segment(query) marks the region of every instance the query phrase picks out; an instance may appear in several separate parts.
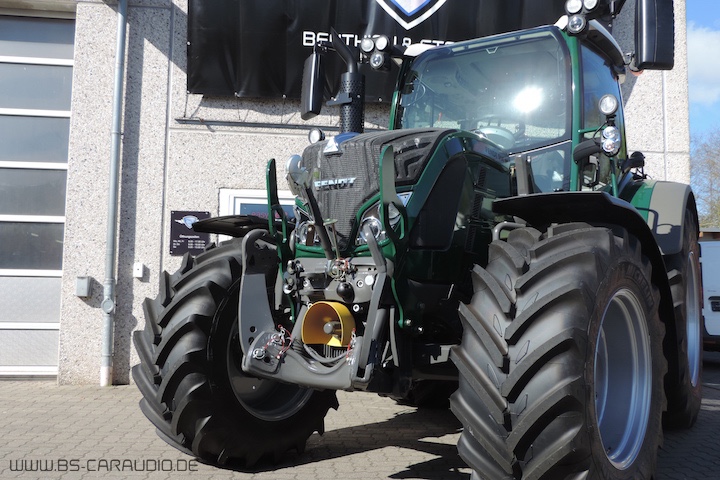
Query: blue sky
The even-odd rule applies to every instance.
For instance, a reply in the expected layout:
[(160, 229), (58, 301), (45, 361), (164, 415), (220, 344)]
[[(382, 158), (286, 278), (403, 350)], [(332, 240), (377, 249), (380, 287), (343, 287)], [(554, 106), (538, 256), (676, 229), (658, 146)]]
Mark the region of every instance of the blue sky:
[(693, 136), (704, 133), (714, 128), (720, 129), (720, 0), (686, 0), (688, 29), (688, 62), (690, 106), (690, 131)]

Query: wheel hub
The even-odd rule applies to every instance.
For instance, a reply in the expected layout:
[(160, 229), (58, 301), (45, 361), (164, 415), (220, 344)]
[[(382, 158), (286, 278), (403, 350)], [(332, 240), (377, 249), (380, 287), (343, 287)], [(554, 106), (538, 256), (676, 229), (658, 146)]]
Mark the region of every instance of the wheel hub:
[(594, 375), (595, 399), (597, 422), (604, 450), (611, 463), (617, 468), (623, 470), (629, 467), (638, 456), (643, 443), (648, 424), (652, 391), (652, 364), (648, 326), (644, 311), (635, 293), (624, 287), (614, 293), (604, 312), (596, 345)]

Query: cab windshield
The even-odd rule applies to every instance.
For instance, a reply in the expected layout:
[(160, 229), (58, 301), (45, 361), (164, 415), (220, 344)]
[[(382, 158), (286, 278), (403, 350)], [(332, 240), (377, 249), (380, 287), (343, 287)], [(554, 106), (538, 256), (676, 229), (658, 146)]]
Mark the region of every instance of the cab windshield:
[(508, 153), (516, 153), (540, 148), (570, 139), (571, 98), (570, 74), (567, 48), (554, 27), (544, 27), (520, 34), (514, 33), (454, 44), (430, 50), (419, 56), (406, 74), (397, 115), (398, 128), (455, 128), (471, 131), (491, 141)]

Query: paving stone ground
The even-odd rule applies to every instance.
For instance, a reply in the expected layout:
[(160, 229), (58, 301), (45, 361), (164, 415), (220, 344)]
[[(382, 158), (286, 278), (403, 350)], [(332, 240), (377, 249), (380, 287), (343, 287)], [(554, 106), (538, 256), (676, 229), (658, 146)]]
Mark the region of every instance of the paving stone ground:
[[(304, 454), (289, 453), (276, 465), (251, 472), (236, 472), (203, 465), (170, 447), (156, 436), (153, 429), (137, 407), (140, 395), (135, 386), (99, 387), (58, 386), (52, 382), (30, 381), (0, 381), (0, 479), (90, 479), (101, 478), (139, 480), (186, 479), (239, 479), (298, 480), (323, 479), (364, 480), (376, 478), (409, 479), (468, 479), (470, 472), (457, 455), (456, 447), (460, 426), (450, 411), (417, 410), (371, 394), (339, 392), (340, 410), (328, 413), (325, 436), (313, 435)], [(704, 480), (720, 478), (720, 354), (706, 353), (704, 368), (704, 400), (697, 424), (692, 430), (665, 432), (664, 448), (660, 451), (657, 480)]]

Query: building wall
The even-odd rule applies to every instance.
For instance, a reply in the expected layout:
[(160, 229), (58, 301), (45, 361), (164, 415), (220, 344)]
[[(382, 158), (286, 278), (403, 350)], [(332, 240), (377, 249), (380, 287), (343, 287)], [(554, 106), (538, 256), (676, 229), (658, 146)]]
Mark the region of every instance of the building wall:
[[(268, 158), (277, 158), (281, 169), (289, 155), (300, 152), (306, 145), (307, 123), (300, 121), (297, 101), (214, 98), (186, 94), (187, 1), (183, 0), (131, 0), (129, 9), (123, 128), (115, 341), (114, 383), (130, 383), (130, 367), (138, 362), (131, 340), (132, 331), (143, 328), (142, 299), (155, 296), (161, 270), (175, 271), (181, 258), (169, 256), (169, 213), (173, 210), (208, 210), (217, 215), (219, 188), (264, 188), (264, 168)], [(116, 5), (92, 0), (77, 3), (75, 61), (70, 139), (58, 378), (60, 384), (95, 384), (99, 379), (103, 314), (100, 308), (104, 271), (114, 65), (115, 61)], [(631, 149), (644, 150), (649, 160), (647, 169), (654, 177), (689, 182), (689, 150), (686, 59), (685, 54), (685, 9), (683, 0), (676, 2), (677, 48), (676, 70), (668, 73), (648, 72), (631, 79), (624, 92), (628, 106), (628, 142)], [(88, 275), (94, 279), (92, 297), (84, 300), (75, 296), (75, 278)], [(386, 127), (387, 114), (384, 107), (372, 107), (366, 114), (369, 127)], [(331, 110), (312, 121), (313, 125), (336, 126), (337, 113)], [(132, 278), (132, 265), (139, 261), (146, 266), (143, 279)], [(278, 173), (281, 188), (285, 188), (282, 171)]]
[[(675, 65), (672, 71), (647, 71), (638, 76), (628, 74), (623, 90), (626, 115), (626, 130), (629, 154), (635, 150), (642, 151), (646, 157), (646, 172), (656, 179), (664, 179), (690, 184), (690, 144), (688, 98), (687, 42), (686, 19), (686, 0), (674, 0), (675, 24)], [(633, 25), (635, 15), (634, 2), (628, 1), (616, 23), (614, 33), (624, 51), (628, 52), (633, 51), (634, 40)]]

